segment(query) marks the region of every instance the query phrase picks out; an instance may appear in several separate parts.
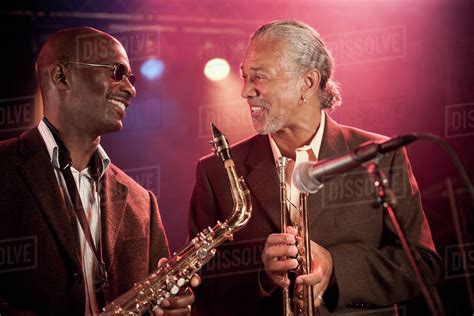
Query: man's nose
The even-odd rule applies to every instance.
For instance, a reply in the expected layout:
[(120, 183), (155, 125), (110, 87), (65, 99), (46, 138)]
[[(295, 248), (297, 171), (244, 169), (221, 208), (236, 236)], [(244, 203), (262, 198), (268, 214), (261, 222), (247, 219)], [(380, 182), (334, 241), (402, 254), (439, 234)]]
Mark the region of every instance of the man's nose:
[(136, 90), (129, 80), (129, 78), (125, 76), (121, 81), (120, 89), (125, 92), (133, 98), (136, 96)]
[(244, 82), (241, 92), (241, 97), (246, 99), (246, 98), (258, 96), (256, 95), (258, 94), (250, 80), (248, 80)]

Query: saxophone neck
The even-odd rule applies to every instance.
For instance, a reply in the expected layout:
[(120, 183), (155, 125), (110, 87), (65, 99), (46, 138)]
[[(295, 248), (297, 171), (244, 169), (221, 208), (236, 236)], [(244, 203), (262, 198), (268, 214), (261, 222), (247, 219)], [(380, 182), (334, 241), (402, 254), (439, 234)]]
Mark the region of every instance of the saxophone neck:
[(225, 165), (227, 173), (231, 188), (231, 193), (234, 205), (232, 215), (226, 220), (226, 224), (232, 229), (236, 230), (243, 226), (247, 223), (251, 216), (252, 210), (252, 206), (250, 192), (247, 185), (242, 177), (238, 177), (233, 160), (229, 159), (230, 160), (225, 161)]

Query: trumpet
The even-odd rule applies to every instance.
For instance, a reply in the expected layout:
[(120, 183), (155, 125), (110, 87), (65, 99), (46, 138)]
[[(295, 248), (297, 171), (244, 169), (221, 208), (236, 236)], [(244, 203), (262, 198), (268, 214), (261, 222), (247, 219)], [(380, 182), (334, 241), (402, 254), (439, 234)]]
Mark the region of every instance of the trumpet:
[[(294, 282), (296, 276), (311, 273), (311, 250), (310, 239), (308, 231), (307, 206), (307, 193), (300, 193), (299, 200), (300, 204), (299, 208), (294, 207), (298, 210), (299, 220), (295, 222), (293, 226), (297, 229), (298, 235), (297, 243), (298, 253), (296, 258), (298, 261), (298, 266), (295, 271), (290, 271), (287, 276), (290, 280), (290, 286), (283, 289), (283, 316), (314, 316), (314, 301), (313, 286), (308, 286), (304, 285), (302, 291), (298, 291)], [(284, 157), (280, 157), (276, 160), (276, 164), (279, 177), (281, 216), (281, 232), (286, 233), (286, 228), (290, 222), (290, 212), (292, 204), (288, 197), (288, 187), (285, 178), (289, 158)], [(302, 240), (302, 245), (298, 240)]]

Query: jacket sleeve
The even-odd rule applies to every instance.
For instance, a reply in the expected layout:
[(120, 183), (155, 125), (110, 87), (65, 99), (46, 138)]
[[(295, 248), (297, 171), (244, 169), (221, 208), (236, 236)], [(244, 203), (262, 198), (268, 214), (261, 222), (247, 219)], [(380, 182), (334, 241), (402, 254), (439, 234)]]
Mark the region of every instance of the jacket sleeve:
[(196, 179), (191, 199), (188, 223), (188, 227), (189, 239), (193, 238), (198, 233), (209, 226), (214, 226), (219, 219), (219, 210), (216, 199), (209, 180), (206, 174), (201, 162), (198, 162), (196, 169)]
[[(335, 244), (327, 247), (333, 258), (335, 283), (338, 291), (337, 306), (345, 306), (352, 303), (362, 303), (379, 306), (385, 306), (399, 302), (406, 301), (421, 293), (414, 274), (387, 212), (384, 209), (382, 233), (379, 246), (355, 240), (354, 242)], [(436, 252), (428, 223), (422, 208), (420, 194), (405, 149), (401, 149), (393, 155), (388, 168), (382, 168), (397, 196), (397, 202), (395, 209), (402, 227), (405, 231), (408, 239), (413, 245), (421, 262), (420, 269), (429, 284), (434, 284), (441, 272), (441, 260)], [(334, 288), (328, 290), (334, 292)]]

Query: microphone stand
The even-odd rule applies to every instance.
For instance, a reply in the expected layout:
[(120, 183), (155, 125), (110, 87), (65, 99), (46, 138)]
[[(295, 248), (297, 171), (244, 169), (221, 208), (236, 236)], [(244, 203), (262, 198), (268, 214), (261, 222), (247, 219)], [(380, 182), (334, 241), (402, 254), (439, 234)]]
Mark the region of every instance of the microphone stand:
[(407, 256), (410, 265), (414, 273), (419, 286), (432, 315), (437, 316), (443, 316), (444, 314), (442, 306), (438, 295), (432, 291), (427, 282), (420, 269), (422, 269), (422, 264), (416, 250), (407, 238), (396, 213), (394, 207), (396, 204), (396, 196), (390, 187), (389, 182), (384, 174), (379, 168), (376, 162), (371, 162), (365, 165), (374, 185), (376, 191), (377, 201), (389, 215), (399, 239)]

